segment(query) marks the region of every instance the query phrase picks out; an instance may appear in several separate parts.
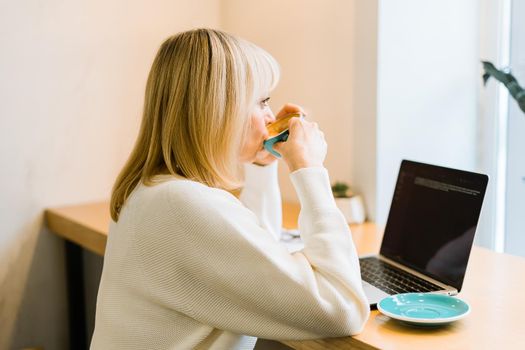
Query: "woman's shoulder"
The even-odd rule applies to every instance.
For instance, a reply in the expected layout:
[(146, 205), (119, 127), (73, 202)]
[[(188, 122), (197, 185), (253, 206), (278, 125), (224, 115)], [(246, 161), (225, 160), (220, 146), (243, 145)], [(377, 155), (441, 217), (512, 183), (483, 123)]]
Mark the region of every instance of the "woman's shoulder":
[(166, 178), (160, 179), (156, 179), (151, 183), (147, 185), (141, 184), (137, 192), (135, 200), (141, 201), (143, 206), (148, 203), (166, 206), (180, 210), (182, 208), (205, 208), (214, 203), (221, 202), (225, 202), (234, 203), (238, 202), (237, 198), (230, 193), (224, 190), (210, 187), (198, 182), (186, 179), (174, 178)]
[(168, 179), (164, 181), (138, 185), (126, 203), (121, 214), (120, 225), (131, 225), (134, 229), (138, 238), (147, 240), (152, 233), (168, 227), (172, 230), (177, 227), (184, 227), (204, 218), (208, 221), (219, 220), (229, 212), (237, 212), (241, 204), (237, 198), (226, 191), (210, 187), (197, 182), (184, 179)]
[(136, 239), (141, 245), (155, 244), (156, 238), (176, 235), (179, 230), (184, 233), (180, 239), (188, 239), (187, 231), (195, 231), (193, 235), (211, 234), (210, 227), (216, 229), (225, 225), (227, 221), (242, 214), (246, 210), (238, 199), (227, 191), (210, 187), (194, 181), (175, 179), (161, 182), (151, 186), (141, 184), (134, 195), (130, 203), (130, 210), (126, 216), (132, 218)]

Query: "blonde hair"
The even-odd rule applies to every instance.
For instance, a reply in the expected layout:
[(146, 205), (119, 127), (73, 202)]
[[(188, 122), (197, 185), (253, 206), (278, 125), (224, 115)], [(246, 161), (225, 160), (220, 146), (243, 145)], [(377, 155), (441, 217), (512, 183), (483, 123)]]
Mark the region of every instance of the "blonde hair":
[(129, 195), (140, 182), (151, 186), (153, 176), (160, 174), (177, 174), (209, 186), (231, 190), (242, 185), (239, 160), (239, 153), (249, 126), (250, 114), (259, 98), (273, 89), (279, 80), (279, 67), (270, 54), (253, 44), (220, 31), (208, 29), (197, 29), (177, 34), (167, 39), (161, 46), (152, 65), (147, 82), (142, 122), (138, 137), (130, 156), (117, 178), (112, 191), (110, 207), (112, 220), (118, 221), (120, 211)]

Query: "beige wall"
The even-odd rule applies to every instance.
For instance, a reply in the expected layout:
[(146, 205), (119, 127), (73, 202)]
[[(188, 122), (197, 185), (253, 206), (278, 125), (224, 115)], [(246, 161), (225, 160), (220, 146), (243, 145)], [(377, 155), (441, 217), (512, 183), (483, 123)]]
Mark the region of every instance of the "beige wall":
[(25, 0), (6, 3), (0, 6), (0, 163), (0, 349), (42, 346), (48, 349), (67, 349), (67, 333), (63, 252), (63, 242), (52, 235), (43, 227), (42, 211), (45, 207), (64, 205), (108, 198), (112, 182), (130, 150), (136, 135), (142, 103), (146, 76), (157, 48), (164, 38), (175, 32), (197, 26), (218, 27), (220, 19), (220, 0), (103, 1), (99, 0), (76, 2), (52, 0), (38, 2)]
[[(332, 181), (343, 180), (352, 183), (354, 158), (353, 129), (355, 94), (355, 31), (356, 1), (338, 0), (329, 1), (301, 0), (291, 0), (285, 1), (273, 0), (261, 1), (223, 0), (224, 9), (223, 18), (223, 29), (252, 41), (270, 52), (280, 63), (282, 70), (282, 76), (280, 84), (272, 95), (271, 105), (275, 112), (286, 102), (298, 103), (307, 110), (310, 119), (317, 121), (324, 132), (329, 145), (328, 155), (325, 164), (330, 172)], [(286, 165), (281, 163), (281, 185), (284, 198), (296, 200), (295, 193), (288, 179)]]
[[(354, 53), (354, 98), (352, 118), (354, 127), (352, 135), (353, 149), (353, 166), (352, 170), (353, 178), (352, 184), (356, 192), (364, 196), (367, 215), (367, 219), (374, 220), (377, 206), (376, 199), (377, 193), (376, 188), (377, 178), (376, 169), (378, 156), (377, 151), (377, 91), (378, 21), (378, 0), (356, 0), (355, 5), (354, 30), (353, 34), (355, 38)], [(343, 153), (344, 150), (337, 150)]]

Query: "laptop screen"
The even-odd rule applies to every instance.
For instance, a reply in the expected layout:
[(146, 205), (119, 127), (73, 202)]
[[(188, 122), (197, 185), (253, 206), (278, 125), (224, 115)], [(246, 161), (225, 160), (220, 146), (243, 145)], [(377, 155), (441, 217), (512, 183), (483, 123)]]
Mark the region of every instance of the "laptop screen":
[(462, 285), (475, 233), (488, 180), (486, 175), (479, 174), (409, 161), (403, 160), (398, 177), (381, 247), (381, 254), (395, 261), (406, 265), (439, 281), (455, 287), (459, 291)]

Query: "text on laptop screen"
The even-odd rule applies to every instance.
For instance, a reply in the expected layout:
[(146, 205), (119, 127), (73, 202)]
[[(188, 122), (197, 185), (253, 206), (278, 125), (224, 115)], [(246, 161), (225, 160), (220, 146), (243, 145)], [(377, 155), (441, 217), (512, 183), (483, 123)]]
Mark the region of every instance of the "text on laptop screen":
[(484, 196), (488, 178), (484, 175), (412, 162), (403, 161), (399, 174), (381, 248), (381, 254), (393, 260), (409, 266), (442, 282), (451, 285), (460, 290), (461, 288)]

